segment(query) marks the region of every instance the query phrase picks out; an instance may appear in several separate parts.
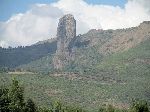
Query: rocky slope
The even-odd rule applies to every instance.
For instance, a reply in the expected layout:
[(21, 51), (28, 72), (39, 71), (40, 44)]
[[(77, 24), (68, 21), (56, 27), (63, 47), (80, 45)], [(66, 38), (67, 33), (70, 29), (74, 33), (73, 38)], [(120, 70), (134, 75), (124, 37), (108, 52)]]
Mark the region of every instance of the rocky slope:
[(139, 26), (131, 28), (114, 30), (94, 30), (96, 29), (91, 30), (85, 34), (77, 36), (72, 49), (73, 49), (75, 57), (70, 63), (69, 62), (67, 67), (66, 65), (66, 70), (68, 70), (70, 69), (74, 71), (80, 71), (80, 70), (89, 72), (93, 68), (95, 72), (97, 68), (95, 68), (97, 64), (100, 64), (103, 59), (104, 58), (108, 56), (108, 57), (114, 54), (127, 51), (131, 49), (132, 48), (134, 48), (141, 43), (149, 39), (150, 39), (150, 22), (148, 21), (146, 21), (142, 23)]
[(148, 21), (146, 21), (142, 23), (137, 27), (131, 28), (119, 30), (114, 30), (112, 33), (112, 37), (114, 37), (107, 42), (100, 48), (100, 52), (104, 54), (110, 54), (122, 51), (122, 52), (136, 46), (137, 45), (142, 42), (148, 39), (149, 37), (150, 39), (150, 22)]

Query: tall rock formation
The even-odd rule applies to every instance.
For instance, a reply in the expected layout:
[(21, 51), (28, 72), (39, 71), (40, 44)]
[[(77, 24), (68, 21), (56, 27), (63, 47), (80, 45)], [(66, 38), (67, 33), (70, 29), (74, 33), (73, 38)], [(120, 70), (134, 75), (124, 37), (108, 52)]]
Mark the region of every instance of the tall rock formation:
[(55, 69), (63, 69), (63, 68), (71, 59), (71, 51), (72, 53), (70, 46), (71, 42), (76, 36), (76, 21), (73, 16), (74, 15), (68, 14), (66, 15), (61, 18), (60, 18), (57, 29), (57, 50), (55, 55), (53, 59), (53, 64)]

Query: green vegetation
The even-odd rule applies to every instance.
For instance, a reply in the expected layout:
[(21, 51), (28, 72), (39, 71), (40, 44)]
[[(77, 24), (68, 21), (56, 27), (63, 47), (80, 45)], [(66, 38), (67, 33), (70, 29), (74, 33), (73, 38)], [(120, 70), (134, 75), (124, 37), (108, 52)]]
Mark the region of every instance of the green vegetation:
[[(5, 83), (9, 83), (12, 77), (15, 77), (26, 87), (25, 92), (27, 97), (35, 98), (34, 99), (38, 105), (47, 107), (51, 104), (51, 100), (59, 99), (65, 103), (68, 103), (72, 105), (80, 105), (83, 109), (87, 109), (91, 111), (96, 110), (100, 105), (107, 104), (112, 104), (118, 107), (123, 107), (127, 108), (132, 100), (133, 99), (141, 99), (146, 100), (150, 103), (150, 96), (149, 98), (150, 90), (150, 58), (149, 60), (150, 54), (150, 40), (146, 40), (148, 41), (143, 42), (134, 48), (132, 48), (127, 51), (118, 53), (105, 57), (104, 57), (97, 52), (97, 47), (87, 47), (83, 49), (79, 48), (77, 57), (74, 58), (78, 59), (65, 69), (69, 72), (67, 73), (58, 72), (48, 73), (48, 69), (52, 72), (51, 65), (52, 58), (49, 56), (47, 56), (23, 66), (22, 68), (29, 68), (34, 71), (38, 71), (42, 74), (28, 74), (28, 73), (20, 75), (16, 74), (2, 73), (0, 75), (0, 80)], [(43, 75), (42, 71), (43, 72), (48, 75)]]
[(134, 101), (132, 105), (130, 110), (132, 111), (130, 112), (149, 112), (150, 111), (149, 108), (148, 103), (145, 101), (144, 101), (140, 100), (142, 101), (138, 100), (136, 101)]
[(0, 88), (0, 112), (65, 112), (63, 111), (68, 112), (84, 112), (83, 109), (72, 107), (62, 105), (60, 102), (56, 102), (51, 105), (51, 108), (47, 109), (49, 108), (45, 108), (39, 107), (39, 109), (35, 103), (34, 103), (32, 99), (27, 99), (27, 102), (24, 98), (24, 89), (19, 85), (18, 81), (14, 79), (13, 81), (12, 79), (12, 83), (10, 87), (8, 88)]
[[(0, 84), (3, 88), (0, 89), (1, 101), (1, 109), (5, 109), (1, 112), (10, 111), (19, 111), (32, 112), (36, 111), (43, 112), (80, 112), (87, 111), (94, 112), (92, 111), (107, 112), (121, 112), (119, 111), (128, 112), (149, 112), (150, 94), (150, 40), (146, 32), (147, 39), (145, 42), (143, 38), (143, 40), (140, 44), (136, 44), (136, 39), (140, 41), (140, 37), (129, 38), (118, 42), (116, 46), (108, 45), (104, 46), (108, 52), (108, 53), (112, 53), (109, 48), (113, 47), (113, 50), (117, 50), (114, 48), (120, 46), (119, 51), (113, 54), (105, 55), (100, 48), (107, 42), (113, 42), (113, 36), (119, 33), (118, 39), (128, 31), (127, 37), (131, 35), (138, 28), (134, 28), (131, 33), (130, 30), (132, 29), (122, 30), (110, 30), (104, 31), (92, 30), (85, 34), (77, 36), (77, 40), (73, 40), (69, 45), (70, 50), (74, 53), (72, 57), (75, 60), (68, 62), (67, 61), (68, 65), (62, 70), (57, 70), (53, 69), (53, 54), (56, 50), (56, 40), (53, 44), (51, 43), (44, 43), (26, 47), (10, 48), (6, 49), (4, 48), (0, 48)], [(124, 45), (131, 45), (128, 50), (122, 52), (120, 49), (127, 46)], [(133, 99), (140, 99), (143, 101), (134, 101), (132, 105), (130, 105)], [(16, 78), (18, 81), (14, 80), (12, 82), (11, 78)], [(24, 89), (17, 83), (20, 82)], [(133, 43), (136, 46), (131, 47)], [(60, 103), (60, 101), (64, 103)]]
[(31, 62), (27, 64), (16, 67), (19, 69), (23, 69), (27, 71), (36, 72), (44, 74), (50, 73), (48, 72), (53, 71), (52, 58), (54, 57), (49, 54), (46, 54), (48, 55), (37, 60)]
[(127, 82), (128, 77), (125, 79), (120, 81), (120, 80), (110, 78), (113, 76), (101, 76), (99, 75), (95, 76), (74, 74), (51, 74), (47, 75), (39, 74), (29, 74), (31, 73), (22, 74), (12, 73), (14, 74), (7, 73), (3, 73), (1, 74), (0, 75), (0, 81), (1, 79), (0, 85), (4, 85), (8, 86), (11, 82), (12, 77), (15, 77), (25, 88), (24, 93), (25, 91), (25, 99), (31, 98), (35, 101), (38, 106), (43, 107), (47, 107), (51, 106), (51, 101), (59, 100), (63, 102), (65, 104), (75, 105), (89, 111), (98, 111), (99, 106), (102, 105), (111, 104), (115, 106), (115, 107), (124, 108), (128, 108), (130, 103), (133, 99), (141, 99), (145, 100), (149, 102), (149, 95), (148, 97), (149, 91), (149, 76), (145, 74), (145, 77), (137, 77), (139, 78), (133, 77), (128, 81)]
[(41, 58), (45, 56), (50, 53), (51, 54), (55, 53), (56, 49), (56, 41), (54, 41), (50, 43), (46, 42), (48, 43), (46, 43), (29, 46), (23, 47), (22, 46), (15, 48), (10, 48), (12, 47), (6, 48), (1, 48), (0, 46), (0, 67), (6, 67), (13, 68), (23, 64), (26, 64), (34, 60), (40, 59)]
[[(25, 100), (24, 95), (24, 91), (23, 87), (20, 86), (18, 81), (14, 79), (13, 78), (12, 83), (8, 88), (6, 87), (0, 88), (0, 111), (3, 112), (84, 112), (89, 111), (75, 106), (68, 106), (61, 103), (57, 101), (53, 103), (51, 103), (50, 107), (44, 108), (46, 107), (41, 107), (35, 104), (32, 99), (28, 98), (30, 99)], [(149, 112), (149, 107), (147, 102), (143, 101), (134, 101), (130, 109), (118, 109), (114, 107), (111, 105), (104, 106), (99, 108), (98, 112), (122, 112), (126, 111), (135, 112)]]
[(75, 53), (75, 57), (74, 61), (72, 61), (67, 65), (69, 66), (66, 66), (64, 71), (75, 72), (79, 72), (80, 74), (82, 73), (84, 74), (93, 72), (94, 75), (94, 71), (90, 71), (90, 69), (94, 69), (93, 66), (94, 66), (99, 63), (100, 63), (101, 60), (103, 56), (99, 53), (97, 52), (98, 48), (95, 46), (92, 47), (83, 48), (79, 48), (75, 51), (78, 51)]

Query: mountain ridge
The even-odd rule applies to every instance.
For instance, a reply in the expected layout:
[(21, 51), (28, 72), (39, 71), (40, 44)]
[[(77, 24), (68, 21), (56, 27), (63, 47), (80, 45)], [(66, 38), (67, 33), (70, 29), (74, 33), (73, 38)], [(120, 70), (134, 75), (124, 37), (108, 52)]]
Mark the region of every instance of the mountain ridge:
[[(63, 37), (50, 40), (46, 40), (38, 43), (35, 45), (26, 48), (8, 49), (4, 49), (0, 48), (0, 65), (4, 66), (5, 65), (14, 68), (17, 72), (0, 73), (1, 75), (0, 79), (8, 84), (13, 77), (14, 77), (21, 81), (26, 88), (25, 91), (27, 97), (33, 97), (38, 104), (49, 107), (53, 98), (54, 100), (58, 99), (67, 103), (74, 104), (72, 105), (78, 104), (83, 107), (87, 106), (89, 110), (93, 112), (93, 111), (101, 105), (105, 105), (110, 104), (114, 105), (118, 107), (127, 108), (132, 99), (139, 99), (146, 100), (150, 103), (150, 80), (149, 82), (150, 76), (150, 23), (149, 21), (141, 23), (138, 27), (130, 28), (126, 29), (110, 30), (99, 30), (93, 29), (84, 34), (80, 35), (70, 38), (66, 35), (72, 33), (72, 29), (70, 33), (65, 29), (73, 27), (67, 24), (65, 20), (61, 26), (62, 28), (58, 27), (58, 34), (63, 33)], [(65, 57), (61, 60), (63, 63), (63, 68), (54, 68), (54, 59), (58, 52), (59, 55)], [(63, 59), (68, 57), (71, 59)], [(14, 62), (18, 63), (16, 66)], [(17, 60), (19, 58), (21, 62)]]
[[(7, 48), (0, 48), (0, 66), (3, 67), (9, 67), (13, 68), (23, 66), (21, 65), (29, 64), (37, 60), (44, 59), (44, 57), (50, 56), (53, 61), (50, 61), (51, 65), (50, 63), (51, 68), (55, 69), (55, 65), (54, 57), (56, 58), (59, 55), (65, 54), (64, 56), (60, 56), (60, 57), (64, 57), (64, 62), (61, 63), (65, 63), (63, 69), (61, 70), (65, 70), (70, 66), (74, 66), (80, 65), (84, 66), (83, 64), (87, 65), (89, 61), (90, 66), (92, 66), (95, 62), (95, 64), (100, 62), (105, 56), (115, 54), (113, 53), (123, 52), (133, 47), (135, 47), (142, 42), (150, 38), (150, 21), (143, 21), (139, 26), (130, 28), (113, 30), (112, 29), (106, 30), (98, 29), (100, 30), (92, 29), (90, 30), (86, 33), (81, 35), (81, 34), (77, 36), (75, 34), (74, 38), (68, 41), (67, 39), (60, 42), (58, 38), (54, 38), (42, 41), (37, 42), (37, 43), (30, 46), (5, 49)], [(66, 19), (65, 21), (70, 21), (67, 23), (63, 22), (63, 19), (65, 19), (65, 16), (68, 18), (72, 18), (73, 16), (71, 15), (65, 15), (60, 19), (64, 25), (65, 26), (60, 25), (60, 26), (63, 30), (64, 27), (69, 28), (65, 31), (63, 31), (62, 30), (62, 34), (65, 33), (64, 36), (68, 34), (66, 32), (73, 26), (68, 26), (75, 20), (71, 21)], [(59, 47), (58, 43), (63, 43), (65, 47)], [(56, 53), (58, 52), (60, 48), (64, 48), (61, 51), (65, 52), (63, 53)], [(58, 35), (61, 31), (58, 27), (58, 31), (57, 33)], [(76, 26), (75, 24), (73, 30), (74, 30)], [(70, 50), (73, 52), (69, 53), (69, 51)], [(69, 34), (72, 35), (72, 32)], [(86, 51), (84, 54), (84, 50)], [(88, 54), (88, 52), (90, 53), (92, 54)], [(81, 62), (77, 62), (80, 60)], [(58, 57), (57, 59), (56, 60), (58, 61)]]
[[(76, 37), (72, 45), (73, 45), (71, 48), (73, 52), (72, 52), (74, 56), (74, 59), (68, 62), (64, 68), (63, 71), (67, 71), (71, 69), (71, 70), (77, 68), (83, 69), (82, 71), (84, 71), (84, 69), (90, 68), (92, 68), (89, 66), (94, 66), (99, 63), (100, 63), (103, 58), (104, 57), (108, 55), (108, 56), (119, 52), (123, 52), (135, 47), (142, 42), (143, 42), (150, 38), (150, 26), (149, 21), (144, 21), (146, 22), (142, 22), (139, 26), (131, 28), (124, 29), (110, 30), (99, 30), (93, 29), (82, 35), (80, 35), (76, 36)], [(111, 46), (118, 46), (114, 48), (120, 49), (117, 51), (113, 52), (113, 49), (112, 51)], [(52, 62), (49, 67), (54, 69), (53, 66), (53, 62), (49, 60), (51, 62)], [(120, 39), (121, 40), (123, 39), (123, 41), (119, 42), (119, 44), (115, 43)], [(139, 34), (141, 35), (137, 37), (136, 35), (140, 35)], [(53, 58), (54, 54), (53, 56), (49, 59)], [(129, 34), (125, 34), (128, 33), (129, 31)], [(123, 38), (122, 37), (121, 35), (123, 35)], [(119, 33), (119, 37), (118, 35)], [(123, 46), (122, 44), (123, 42)], [(77, 71), (79, 71), (78, 69)]]

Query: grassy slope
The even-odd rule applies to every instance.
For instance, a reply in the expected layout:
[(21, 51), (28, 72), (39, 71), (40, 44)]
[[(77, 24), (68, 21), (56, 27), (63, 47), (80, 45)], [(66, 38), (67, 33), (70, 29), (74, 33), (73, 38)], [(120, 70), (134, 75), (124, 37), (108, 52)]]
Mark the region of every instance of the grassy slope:
[(122, 86), (122, 90), (121, 87), (118, 91), (114, 90), (118, 93), (118, 92), (123, 93), (124, 91), (124, 94), (122, 98), (124, 97), (124, 99), (126, 94), (128, 97), (132, 97), (136, 96), (138, 98), (144, 98), (149, 100), (150, 102), (150, 96), (149, 98), (150, 92), (150, 40), (147, 40), (139, 45), (135, 48), (133, 48), (125, 52), (112, 55), (109, 57), (104, 58), (102, 62), (98, 65), (97, 64), (97, 69), (99, 69), (99, 71), (106, 71), (104, 70), (110, 71), (114, 74), (116, 78), (124, 81), (125, 83), (126, 84)]
[(41, 58), (37, 60), (33, 61), (30, 62), (30, 63), (19, 66), (16, 68), (21, 68), (26, 70), (29, 71), (43, 73), (45, 74), (46, 72), (46, 74), (53, 69), (52, 64), (52, 58), (53, 58), (51, 54), (48, 54), (48, 55)]
[(102, 57), (102, 55), (101, 55), (97, 52), (98, 50), (97, 51), (97, 46), (95, 46), (91, 47), (79, 48), (76, 50), (75, 57), (74, 61), (70, 62), (66, 68), (65, 67), (65, 71), (71, 71), (75, 72), (74, 71), (78, 72), (82, 72), (87, 70), (92, 67), (92, 66), (97, 64), (101, 61)]
[(140, 44), (140, 45), (125, 52), (112, 55), (108, 57), (103, 58), (103, 59), (100, 63), (93, 67), (97, 74), (92, 74), (84, 75), (86, 74), (74, 75), (57, 76), (44, 75), (32, 74), (16, 75), (4, 74), (0, 74), (1, 86), (3, 81), (7, 84), (12, 77), (16, 77), (23, 84), (25, 88), (25, 92), (27, 93), (26, 97), (30, 97), (34, 99), (39, 105), (48, 106), (50, 105), (50, 101), (54, 99), (59, 99), (65, 102), (73, 104), (80, 105), (83, 107), (88, 107), (88, 109), (94, 108), (95, 109), (103, 103), (112, 103), (118, 105), (116, 106), (121, 106), (131, 101), (132, 98), (136, 98), (145, 99), (150, 101), (150, 59), (150, 40), (147, 41)]

